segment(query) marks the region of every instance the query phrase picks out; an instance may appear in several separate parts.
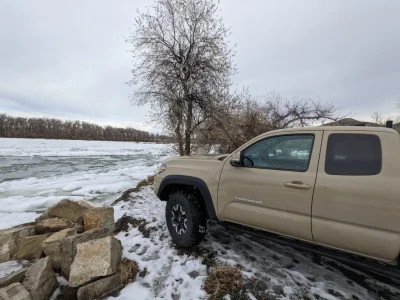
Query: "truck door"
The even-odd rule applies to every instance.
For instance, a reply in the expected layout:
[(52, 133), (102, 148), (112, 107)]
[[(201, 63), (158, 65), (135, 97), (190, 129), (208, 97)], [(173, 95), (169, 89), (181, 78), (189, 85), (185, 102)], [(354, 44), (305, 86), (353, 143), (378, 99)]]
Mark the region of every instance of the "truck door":
[(237, 167), (232, 165), (229, 160), (225, 163), (221, 175), (218, 194), (218, 214), (221, 219), (306, 240), (312, 240), (311, 229), (311, 210), (313, 193), (317, 170), (320, 147), (322, 139), (322, 131), (306, 131), (285, 132), (278, 135), (267, 135), (239, 149), (242, 153), (244, 165)]
[(399, 177), (398, 154), (392, 149), (399, 149), (399, 139), (394, 133), (365, 131), (324, 132), (320, 161), (314, 195), (312, 214), (312, 231), (315, 242), (360, 254), (389, 261), (396, 259), (399, 253), (400, 209), (400, 198), (398, 193)]

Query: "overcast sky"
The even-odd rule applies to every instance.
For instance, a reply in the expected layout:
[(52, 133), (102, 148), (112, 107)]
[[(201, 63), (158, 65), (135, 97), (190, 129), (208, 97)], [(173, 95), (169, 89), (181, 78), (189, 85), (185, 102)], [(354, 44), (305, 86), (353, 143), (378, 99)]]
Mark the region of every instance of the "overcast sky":
[[(335, 103), (337, 107), (352, 113), (355, 118), (368, 120), (374, 110), (389, 114), (396, 111), (395, 105), (400, 96), (400, 0), (305, 1), (221, 0), (221, 13), (227, 26), (231, 27), (232, 33), (230, 41), (237, 44), (236, 63), (239, 71), (234, 80), (238, 87), (247, 86), (253, 94), (261, 94), (274, 90), (289, 98), (296, 96), (307, 97)], [(110, 1), (88, 0), (84, 1), (0, 0), (0, 111), (16, 116), (45, 116), (92, 121), (96, 123), (123, 126), (133, 126), (141, 129), (156, 130), (147, 124), (149, 107), (132, 107), (129, 102), (130, 88), (124, 83), (130, 80), (131, 58), (128, 52), (130, 46), (123, 40), (128, 35), (138, 8), (143, 9), (152, 0)]]

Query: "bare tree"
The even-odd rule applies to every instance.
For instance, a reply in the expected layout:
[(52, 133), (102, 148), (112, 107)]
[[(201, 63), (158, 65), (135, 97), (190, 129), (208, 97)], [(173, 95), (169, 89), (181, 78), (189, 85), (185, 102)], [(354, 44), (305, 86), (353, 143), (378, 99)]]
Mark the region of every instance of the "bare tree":
[(153, 120), (163, 125), (174, 134), (178, 147), (180, 155), (190, 155), (191, 151), (192, 137), (195, 130), (209, 118), (222, 90), (227, 90), (231, 84), (230, 77), (235, 71), (232, 59), (234, 54), (229, 47), (226, 39), (229, 35), (229, 30), (224, 25), (221, 18), (218, 14), (219, 1), (209, 0), (155, 0), (152, 6), (145, 11), (139, 13), (130, 37), (127, 41), (132, 44), (133, 65), (131, 85), (136, 85), (131, 98), (132, 102), (137, 105), (150, 104), (153, 111)]
[(371, 116), (372, 121), (377, 124), (381, 125), (385, 125), (386, 121), (393, 119), (389, 116), (386, 116), (379, 112), (375, 111)]
[(208, 149), (213, 145), (218, 145), (218, 151), (227, 153), (234, 150), (250, 139), (268, 131), (278, 129), (319, 125), (329, 120), (334, 121), (347, 116), (338, 111), (333, 104), (326, 104), (307, 98), (294, 98), (291, 100), (286, 100), (277, 93), (273, 92), (258, 98), (254, 98), (246, 91), (235, 95), (237, 101), (228, 101), (232, 106), (227, 106), (221, 110), (216, 115), (197, 131), (197, 141), (200, 147)]
[(329, 103), (321, 103), (320, 101), (316, 101), (310, 98), (303, 98), (295, 97), (290, 100), (285, 99), (278, 93), (272, 92), (265, 95), (267, 96), (262, 97), (260, 101), (265, 118), (268, 122), (272, 129), (290, 128), (297, 127), (306, 127), (327, 121), (337, 120), (344, 117), (344, 116), (339, 113), (333, 104)]
[(386, 123), (386, 121), (391, 120), (396, 122), (400, 122), (400, 98), (399, 98), (396, 105), (397, 113), (394, 117), (394, 115), (384, 115), (384, 114), (377, 111), (374, 112), (371, 116), (372, 121), (377, 124), (381, 125), (385, 125)]

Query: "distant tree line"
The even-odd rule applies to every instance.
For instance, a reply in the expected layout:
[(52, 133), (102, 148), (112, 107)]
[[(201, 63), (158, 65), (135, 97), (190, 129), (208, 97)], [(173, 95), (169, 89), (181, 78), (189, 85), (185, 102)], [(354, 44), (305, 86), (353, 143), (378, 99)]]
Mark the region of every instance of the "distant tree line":
[(109, 126), (103, 127), (92, 123), (77, 121), (63, 121), (58, 119), (40, 118), (32, 118), (14, 117), (4, 114), (0, 114), (0, 137), (17, 138), (32, 138), (55, 139), (86, 140), (126, 141), (145, 142), (170, 142), (171, 138), (167, 136), (163, 135), (154, 134), (132, 128), (121, 128)]

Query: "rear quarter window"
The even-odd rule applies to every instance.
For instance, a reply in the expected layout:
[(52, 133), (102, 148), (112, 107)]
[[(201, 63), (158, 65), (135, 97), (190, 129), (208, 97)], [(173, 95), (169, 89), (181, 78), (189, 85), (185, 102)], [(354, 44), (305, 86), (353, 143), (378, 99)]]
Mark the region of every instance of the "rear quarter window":
[(382, 154), (380, 138), (376, 135), (370, 134), (330, 134), (328, 139), (325, 166), (325, 173), (332, 175), (363, 176), (372, 175), (376, 175), (381, 172), (382, 164)]

